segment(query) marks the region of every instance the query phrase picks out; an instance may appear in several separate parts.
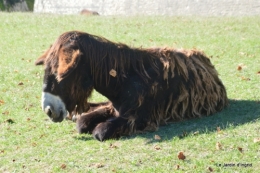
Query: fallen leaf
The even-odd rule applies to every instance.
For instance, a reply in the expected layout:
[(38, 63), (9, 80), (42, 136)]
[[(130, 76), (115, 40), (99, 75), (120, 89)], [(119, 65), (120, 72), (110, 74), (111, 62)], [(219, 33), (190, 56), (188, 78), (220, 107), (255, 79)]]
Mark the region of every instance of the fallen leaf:
[(254, 143), (260, 143), (260, 138), (254, 138), (253, 142), (254, 140)]
[(214, 168), (209, 167), (208, 166), (208, 170), (211, 172), (215, 171), (212, 169)]
[(160, 150), (162, 148), (160, 146), (156, 145), (154, 147), (155, 150)]
[(221, 146), (220, 142), (217, 142), (216, 144), (216, 148), (217, 150), (221, 150), (222, 148), (222, 144)]
[(0, 106), (4, 104), (5, 102), (2, 100), (0, 100)]
[(184, 152), (179, 152), (178, 154), (178, 158), (181, 160), (185, 160), (186, 156), (182, 153)]
[(41, 134), (39, 138), (42, 138), (47, 135), (45, 134)]
[(4, 115), (8, 115), (9, 113), (9, 111), (6, 111), (2, 113)]
[(159, 135), (155, 135), (154, 138), (156, 140), (161, 140), (161, 137)]
[(62, 164), (60, 167), (61, 169), (65, 169), (66, 168), (66, 164)]
[(241, 147), (237, 147), (238, 150), (242, 153), (243, 152), (243, 148)]
[(100, 168), (104, 167), (104, 165), (100, 163), (93, 163), (95, 164), (91, 164), (90, 167)]
[(240, 65), (238, 65), (237, 68), (238, 71), (241, 71), (242, 70), (242, 66)]
[(241, 76), (241, 79), (246, 81), (250, 81), (251, 79), (247, 77)]
[(36, 162), (40, 162), (41, 160), (36, 158), (34, 159)]
[(117, 76), (117, 72), (113, 69), (111, 69), (109, 73), (111, 76), (116, 77)]
[(110, 148), (118, 148), (118, 146), (114, 144), (110, 143), (109, 149)]
[(180, 165), (176, 165), (176, 168), (174, 169), (179, 170), (180, 169)]

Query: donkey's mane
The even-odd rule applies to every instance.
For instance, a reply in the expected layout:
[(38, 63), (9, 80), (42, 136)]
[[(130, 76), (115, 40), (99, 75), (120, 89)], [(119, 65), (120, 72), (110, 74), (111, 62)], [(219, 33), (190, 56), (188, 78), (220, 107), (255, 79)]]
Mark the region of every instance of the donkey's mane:
[[(53, 53), (52, 54), (52, 58), (48, 61), (55, 62), (55, 65), (51, 65), (56, 69), (58, 65), (57, 59), (60, 47), (67, 44), (73, 43), (78, 45), (83, 54), (87, 58), (93, 78), (96, 82), (104, 80), (106, 81), (108, 85), (111, 75), (108, 73), (112, 70), (116, 70), (117, 80), (123, 80), (126, 76), (127, 71), (132, 67), (136, 74), (138, 74), (143, 80), (147, 82), (147, 79), (151, 79), (146, 70), (148, 67), (153, 69), (155, 73), (159, 74), (158, 66), (155, 54), (152, 53), (151, 49), (133, 48), (121, 43), (116, 43), (108, 40), (102, 37), (97, 36), (77, 31), (73, 32), (67, 32), (61, 35), (55, 42), (52, 46), (49, 52)], [(53, 60), (54, 57), (57, 60)]]

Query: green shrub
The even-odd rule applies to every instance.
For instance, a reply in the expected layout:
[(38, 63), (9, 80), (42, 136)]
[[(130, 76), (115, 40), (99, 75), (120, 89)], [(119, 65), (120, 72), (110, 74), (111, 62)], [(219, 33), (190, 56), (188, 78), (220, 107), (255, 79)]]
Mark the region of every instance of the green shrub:
[(5, 7), (3, 3), (3, 0), (1, 0), (0, 3), (0, 11), (4, 11), (5, 9)]
[[(14, 4), (19, 2), (19, 0), (7, 0), (7, 2), (6, 6), (4, 5), (3, 0), (1, 0), (0, 3), (0, 10), (3, 11), (9, 11), (9, 8), (13, 6)], [(29, 11), (33, 11), (34, 4), (34, 0), (25, 0), (29, 9)]]
[(29, 11), (33, 11), (34, 5), (34, 0), (26, 0), (27, 5), (29, 9)]
[(8, 5), (9, 6), (13, 6), (14, 4), (19, 2), (21, 0), (6, 0), (6, 1)]

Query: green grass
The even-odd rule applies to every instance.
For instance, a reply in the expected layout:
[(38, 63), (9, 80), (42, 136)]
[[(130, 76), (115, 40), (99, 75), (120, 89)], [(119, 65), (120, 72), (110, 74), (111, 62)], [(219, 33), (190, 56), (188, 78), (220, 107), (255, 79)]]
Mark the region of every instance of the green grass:
[[(229, 17), (99, 17), (45, 15), (26, 13), (0, 13), (0, 58), (0, 172), (146, 172), (209, 172), (209, 166), (216, 172), (255, 172), (260, 169), (260, 144), (252, 142), (260, 136), (260, 77), (259, 73), (260, 69), (260, 17), (245, 17), (241, 18)], [(123, 137), (119, 140), (111, 140), (104, 142), (99, 142), (93, 139), (91, 135), (79, 135), (75, 130), (75, 124), (69, 121), (55, 124), (51, 122), (41, 110), (40, 105), (43, 68), (34, 66), (34, 60), (62, 33), (69, 30), (79, 30), (102, 36), (111, 40), (128, 44), (137, 47), (170, 46), (181, 48), (196, 48), (204, 51), (211, 59), (227, 89), (230, 104), (228, 108), (223, 111), (212, 116), (180, 122), (161, 127), (157, 132), (134, 135), (130, 137)], [(253, 167), (226, 167), (217, 165), (227, 163), (250, 163)], [(183, 161), (178, 159), (177, 154), (182, 150), (187, 158)], [(95, 93), (91, 98), (95, 101), (103, 101), (103, 97)], [(220, 142), (222, 146), (221, 150), (216, 149), (216, 142)], [(238, 64), (243, 64), (241, 71), (237, 70)], [(153, 135), (159, 135), (161, 140), (155, 140)], [(217, 133), (217, 127), (221, 128), (221, 132)], [(243, 148), (242, 152), (238, 151), (238, 147)], [(175, 170), (178, 164), (180, 169)]]

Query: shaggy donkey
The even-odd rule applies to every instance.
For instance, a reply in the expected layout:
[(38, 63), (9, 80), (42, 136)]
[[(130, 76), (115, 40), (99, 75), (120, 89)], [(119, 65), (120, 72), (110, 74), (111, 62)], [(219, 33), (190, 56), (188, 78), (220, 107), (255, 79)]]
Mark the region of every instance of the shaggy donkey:
[[(61, 122), (68, 113), (75, 111), (80, 114), (83, 113), (81, 117), (77, 122), (77, 128), (80, 133), (92, 133), (95, 138), (101, 141), (135, 133), (139, 131), (156, 130), (160, 124), (166, 124), (170, 122), (210, 115), (222, 110), (228, 103), (226, 91), (224, 86), (219, 78), (216, 70), (204, 53), (196, 50), (179, 50), (172, 48), (132, 48), (124, 44), (112, 42), (104, 38), (82, 32), (74, 31), (70, 31), (62, 34), (43, 55), (36, 60), (36, 65), (44, 64), (45, 70), (43, 83), (42, 108), (47, 115), (55, 122)], [(93, 89), (108, 98), (110, 102), (93, 110), (88, 112), (89, 106), (88, 99), (92, 93)]]

